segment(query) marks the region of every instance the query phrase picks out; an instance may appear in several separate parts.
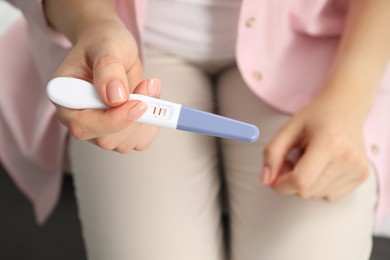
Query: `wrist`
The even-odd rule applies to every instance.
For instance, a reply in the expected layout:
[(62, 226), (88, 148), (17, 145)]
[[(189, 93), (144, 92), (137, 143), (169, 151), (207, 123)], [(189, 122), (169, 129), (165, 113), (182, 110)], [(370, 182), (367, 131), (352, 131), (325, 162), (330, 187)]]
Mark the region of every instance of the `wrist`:
[(337, 115), (343, 119), (346, 124), (350, 123), (356, 125), (363, 125), (375, 99), (376, 88), (372, 88), (372, 91), (367, 91), (368, 87), (364, 89), (359, 82), (349, 81), (351, 82), (326, 83), (315, 99), (321, 102), (325, 106), (327, 110), (332, 111), (331, 115)]
[(382, 77), (382, 69), (374, 66), (374, 64), (367, 64), (360, 60), (365, 60), (359, 56), (361, 55), (340, 55), (335, 60), (323, 85), (318, 95), (333, 100), (334, 105), (343, 109), (339, 112), (346, 112), (353, 119), (364, 121), (370, 110), (375, 100), (376, 96)]
[(81, 1), (77, 0), (45, 0), (44, 3), (45, 14), (48, 22), (53, 28), (60, 31), (74, 44), (78, 41), (80, 37), (90, 30), (95, 30), (105, 24), (121, 24), (121, 21), (117, 15), (111, 0), (85, 0)]

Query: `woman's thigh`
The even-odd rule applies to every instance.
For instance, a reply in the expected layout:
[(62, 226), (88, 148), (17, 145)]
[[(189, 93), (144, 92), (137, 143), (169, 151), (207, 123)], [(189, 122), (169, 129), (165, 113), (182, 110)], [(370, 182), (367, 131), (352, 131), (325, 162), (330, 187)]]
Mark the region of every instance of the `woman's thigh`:
[(228, 190), (231, 225), (231, 242), (232, 260), (266, 259), (279, 260), (291, 259), (308, 260), (368, 260), (371, 249), (371, 236), (373, 217), (376, 200), (376, 180), (374, 174), (361, 186), (345, 197), (335, 202), (328, 202), (320, 200), (303, 200), (297, 197), (288, 197), (280, 195), (270, 188), (261, 185), (259, 180), (262, 167), (262, 156), (264, 148), (281, 126), (289, 120), (290, 116), (282, 113), (266, 104), (254, 95), (245, 85), (237, 69), (233, 68), (222, 75), (219, 80), (218, 87), (219, 110), (223, 115), (250, 122), (258, 126), (261, 134), (259, 140), (255, 143), (244, 143), (228, 140), (222, 140), (222, 147), (225, 165), (225, 171)]
[[(217, 155), (214, 138), (172, 130), (161, 129), (150, 148), (142, 152), (131, 152), (125, 155), (103, 150), (86, 142), (81, 142), (71, 138), (70, 143), (70, 157), (75, 181), (76, 193), (89, 259), (120, 260), (131, 259), (154, 260), (160, 259), (179, 260), (187, 259), (220, 260), (223, 252), (221, 239), (219, 189), (220, 184), (217, 172)], [(212, 110), (211, 84), (208, 77), (195, 66), (155, 49), (147, 47), (145, 53), (145, 77), (159, 77), (162, 81), (162, 98), (206, 110)]]

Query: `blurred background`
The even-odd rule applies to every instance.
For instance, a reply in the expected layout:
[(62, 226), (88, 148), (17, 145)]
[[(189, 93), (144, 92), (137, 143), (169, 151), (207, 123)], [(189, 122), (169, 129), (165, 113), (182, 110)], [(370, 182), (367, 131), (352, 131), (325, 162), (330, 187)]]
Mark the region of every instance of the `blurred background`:
[[(53, 215), (46, 224), (40, 227), (35, 224), (32, 208), (30, 203), (17, 189), (9, 178), (5, 170), (0, 163), (0, 260), (18, 260), (22, 259), (39, 260), (50, 260), (54, 259), (59, 260), (65, 259), (80, 260), (85, 260), (86, 256), (81, 231), (74, 194), (72, 179), (70, 175), (65, 175), (61, 198), (58, 206)], [(386, 219), (382, 225), (380, 231), (375, 234), (374, 239), (374, 247), (371, 260), (390, 260), (390, 219)], [(0, 36), (22, 15), (19, 11), (11, 6), (5, 0), (0, 0)]]

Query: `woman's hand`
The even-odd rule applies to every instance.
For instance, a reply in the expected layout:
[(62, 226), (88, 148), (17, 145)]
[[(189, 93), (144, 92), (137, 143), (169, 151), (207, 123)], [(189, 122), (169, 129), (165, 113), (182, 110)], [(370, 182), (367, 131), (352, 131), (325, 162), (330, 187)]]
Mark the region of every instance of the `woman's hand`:
[(341, 197), (354, 189), (366, 179), (370, 171), (370, 167), (366, 155), (363, 134), (363, 118), (356, 117), (355, 109), (328, 94), (319, 96), (305, 108), (299, 112), (282, 128), (265, 149), (265, 167), (262, 174), (262, 182), (270, 186), (280, 193), (286, 195), (297, 195), (303, 198), (326, 199), (332, 201)]
[[(75, 45), (56, 72), (55, 76), (73, 77), (82, 79), (93, 83), (99, 95), (105, 104), (112, 108), (108, 110), (71, 110), (57, 105), (57, 114), (60, 121), (69, 128), (70, 132), (76, 139), (89, 141), (104, 149), (117, 151), (121, 153), (126, 153), (132, 150), (143, 150), (147, 148), (158, 131), (157, 127), (139, 124), (134, 121), (146, 111), (146, 105), (140, 101), (128, 100), (129, 93), (136, 93), (155, 97), (159, 97), (161, 89), (160, 83), (157, 79), (142, 81), (142, 70), (136, 42), (131, 34), (116, 15), (111, 1), (101, 0), (91, 3), (80, 1), (54, 1), (48, 0), (46, 4), (49, 21), (58, 29), (64, 32)], [(72, 10), (69, 14), (61, 12), (61, 8)], [(98, 15), (94, 11), (99, 10)], [(78, 11), (80, 15), (75, 15)]]
[(140, 124), (133, 122), (145, 112), (147, 108), (145, 104), (139, 101), (128, 101), (128, 93), (136, 93), (155, 97), (159, 97), (161, 89), (160, 81), (156, 79), (141, 81), (141, 68), (136, 44), (131, 34), (121, 24), (107, 23), (90, 29), (80, 37), (72, 50), (54, 75), (79, 78), (92, 82), (96, 88), (101, 98), (112, 109), (106, 110), (72, 110), (57, 106), (57, 113), (61, 122), (69, 128), (71, 135), (80, 140), (87, 140), (104, 149), (126, 153), (132, 150), (143, 150), (147, 148), (158, 131), (157, 127)]

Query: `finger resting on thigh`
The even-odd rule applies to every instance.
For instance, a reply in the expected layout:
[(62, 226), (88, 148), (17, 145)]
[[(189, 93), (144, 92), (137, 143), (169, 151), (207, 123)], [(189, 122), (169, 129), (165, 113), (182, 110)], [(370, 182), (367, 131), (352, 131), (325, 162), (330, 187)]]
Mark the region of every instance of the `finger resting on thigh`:
[(340, 175), (332, 181), (328, 183), (329, 184), (321, 189), (323, 190), (318, 190), (313, 197), (317, 199), (325, 199), (329, 201), (333, 201), (345, 195), (351, 191), (358, 186), (359, 186), (359, 182), (350, 175), (352, 174), (345, 173)]
[(336, 165), (331, 163), (326, 167), (319, 177), (313, 184), (310, 188), (300, 193), (301, 196), (307, 198), (316, 198), (321, 197), (329, 186), (340, 177), (340, 170)]

